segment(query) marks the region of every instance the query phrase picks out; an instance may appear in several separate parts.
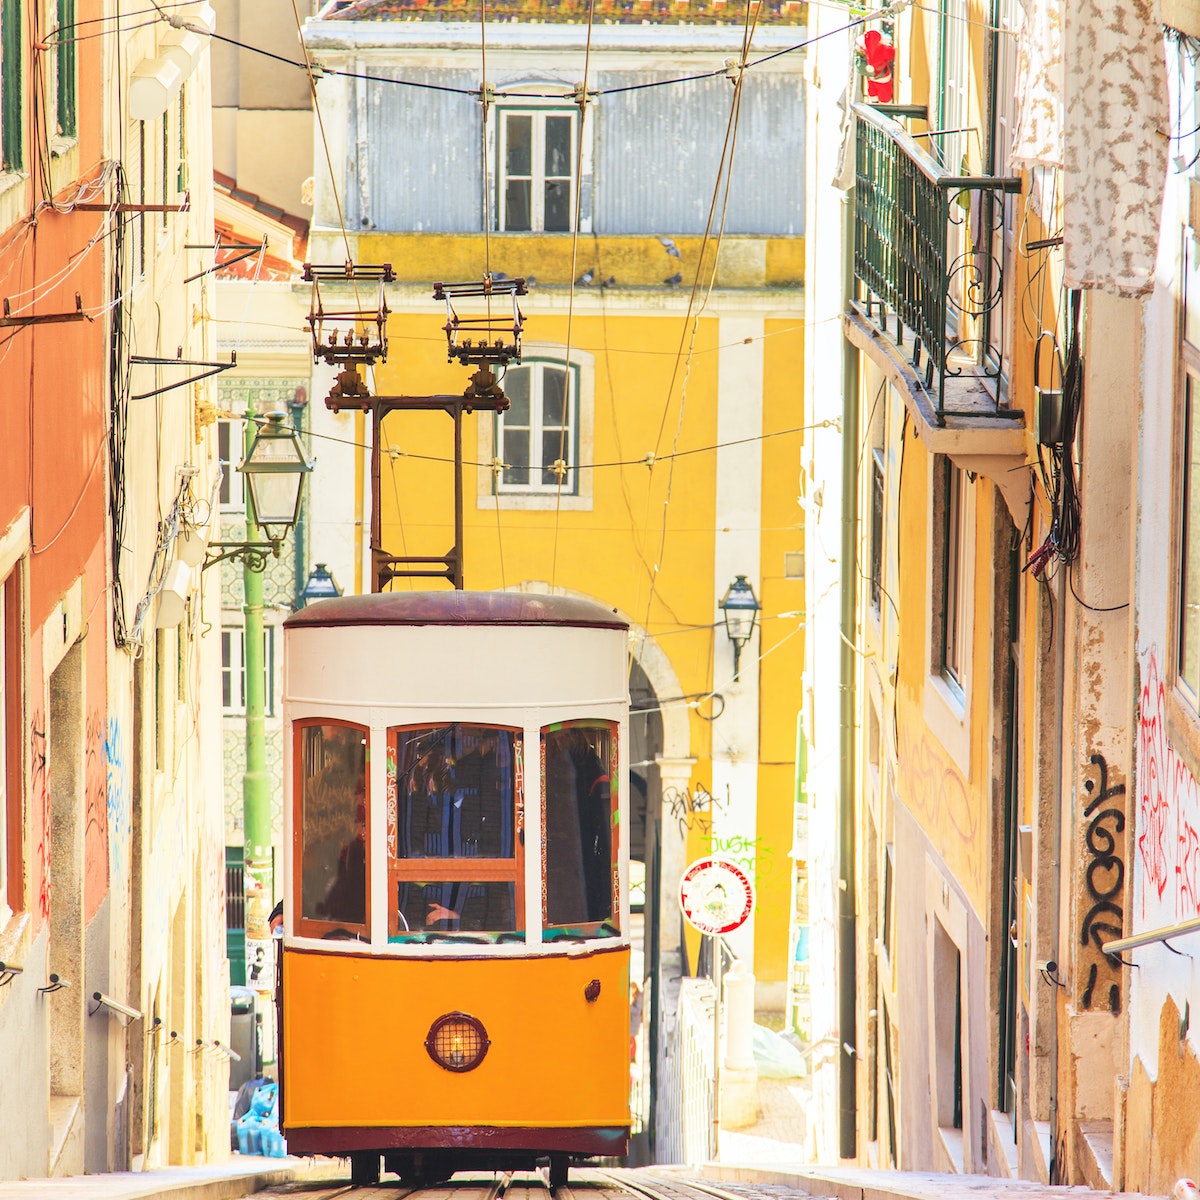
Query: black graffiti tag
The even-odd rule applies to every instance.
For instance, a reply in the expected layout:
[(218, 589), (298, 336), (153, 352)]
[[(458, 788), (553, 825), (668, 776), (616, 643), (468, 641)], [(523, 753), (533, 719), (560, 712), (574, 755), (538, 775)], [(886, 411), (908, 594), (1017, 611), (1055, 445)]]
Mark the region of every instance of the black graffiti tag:
[[(1090, 857), (1085, 873), (1086, 888), (1093, 902), (1083, 918), (1080, 927), (1080, 944), (1085, 947), (1091, 941), (1099, 952), (1103, 952), (1104, 939), (1119, 938), (1123, 931), (1123, 908), (1113, 899), (1120, 896), (1124, 882), (1124, 864), (1120, 855), (1117, 837), (1125, 829), (1125, 813), (1118, 807), (1101, 807), (1107, 802), (1125, 795), (1124, 784), (1109, 785), (1107, 762), (1101, 754), (1091, 754), (1089, 761), (1097, 769), (1099, 780), (1087, 779), (1083, 785), (1090, 799), (1082, 814), (1089, 822), (1084, 840)], [(1098, 963), (1092, 963), (1089, 968), (1087, 984), (1081, 996), (1082, 1007), (1090, 1008), (1098, 974)], [(1109, 1010), (1119, 1014), (1121, 1005), (1119, 983), (1112, 983), (1109, 988)], [(1105, 955), (1106, 964), (1115, 972), (1119, 960), (1111, 955)]]

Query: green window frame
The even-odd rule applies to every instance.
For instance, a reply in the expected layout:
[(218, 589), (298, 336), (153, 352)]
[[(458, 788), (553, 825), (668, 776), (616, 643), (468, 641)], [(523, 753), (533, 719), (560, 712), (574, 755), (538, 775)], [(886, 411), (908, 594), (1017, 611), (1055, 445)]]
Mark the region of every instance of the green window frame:
[(71, 138), (77, 136), (77, 60), (75, 34), (76, 6), (75, 0), (57, 0), (57, 18), (59, 33), (56, 54), (57, 79), (56, 85), (57, 131), (60, 136)]
[(0, 0), (0, 171), (17, 171), (24, 167), (23, 110), (24, 75), (22, 55), (23, 44), (20, 0)]

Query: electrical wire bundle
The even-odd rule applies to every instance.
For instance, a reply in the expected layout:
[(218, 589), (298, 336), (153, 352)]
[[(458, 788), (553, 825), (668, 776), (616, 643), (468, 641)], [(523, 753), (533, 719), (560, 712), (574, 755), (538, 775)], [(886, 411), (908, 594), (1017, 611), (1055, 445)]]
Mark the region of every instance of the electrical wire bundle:
[[(115, 221), (111, 277), (112, 302), (109, 347), (109, 375), (110, 409), (108, 434), (109, 446), (110, 482), (108, 491), (111, 534), (113, 609), (113, 629), (115, 645), (122, 648), (131, 645), (126, 622), (121, 566), (124, 543), (126, 485), (125, 459), (131, 375), (131, 350), (128, 325), (128, 298), (125, 291), (126, 263), (125, 222), (119, 218)], [(120, 206), (127, 191), (127, 181), (123, 166), (118, 163), (114, 180), (114, 206)]]
[(1055, 559), (1070, 565), (1079, 554), (1081, 516), (1075, 448), (1076, 433), (1083, 397), (1083, 371), (1081, 345), (1081, 290), (1067, 292), (1067, 350), (1062, 372), (1061, 424), (1056, 442), (1051, 446), (1038, 445), (1039, 470), (1051, 510), (1050, 529), (1045, 539), (1029, 557), (1024, 567), (1036, 578), (1041, 580), (1050, 562)]

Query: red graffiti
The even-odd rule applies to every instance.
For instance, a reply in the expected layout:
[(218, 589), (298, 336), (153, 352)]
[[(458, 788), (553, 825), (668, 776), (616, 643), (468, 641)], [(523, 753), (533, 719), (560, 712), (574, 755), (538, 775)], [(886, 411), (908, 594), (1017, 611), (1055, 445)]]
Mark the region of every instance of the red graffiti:
[(981, 883), (983, 866), (979, 832), (979, 815), (960, 776), (935, 748), (927, 735), (918, 740), (904, 737), (899, 758), (904, 800), (934, 839), (943, 857), (958, 856), (968, 878), (962, 881), (972, 887)]
[(85, 878), (84, 913), (85, 921), (91, 921), (108, 891), (109, 881), (109, 844), (107, 786), (108, 770), (105, 722), (102, 714), (94, 711), (87, 720), (85, 778), (86, 817), (84, 859)]
[(1165, 691), (1154, 650), (1150, 652), (1143, 666), (1143, 684), (1140, 701), (1137, 754), (1138, 800), (1138, 851), (1143, 867), (1140, 891), (1141, 916), (1155, 924), (1167, 924), (1200, 915), (1200, 787), (1167, 738)]

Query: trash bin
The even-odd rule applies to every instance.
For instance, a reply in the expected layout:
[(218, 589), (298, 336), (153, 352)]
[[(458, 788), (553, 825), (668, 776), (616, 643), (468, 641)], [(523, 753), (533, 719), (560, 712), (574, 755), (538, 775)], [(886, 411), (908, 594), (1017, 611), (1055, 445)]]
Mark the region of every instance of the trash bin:
[(261, 1019), (256, 1010), (256, 995), (253, 989), (241, 986), (231, 986), (230, 991), (231, 1015), (230, 1048), (240, 1056), (240, 1061), (230, 1059), (229, 1089), (236, 1092), (245, 1082), (262, 1074)]

